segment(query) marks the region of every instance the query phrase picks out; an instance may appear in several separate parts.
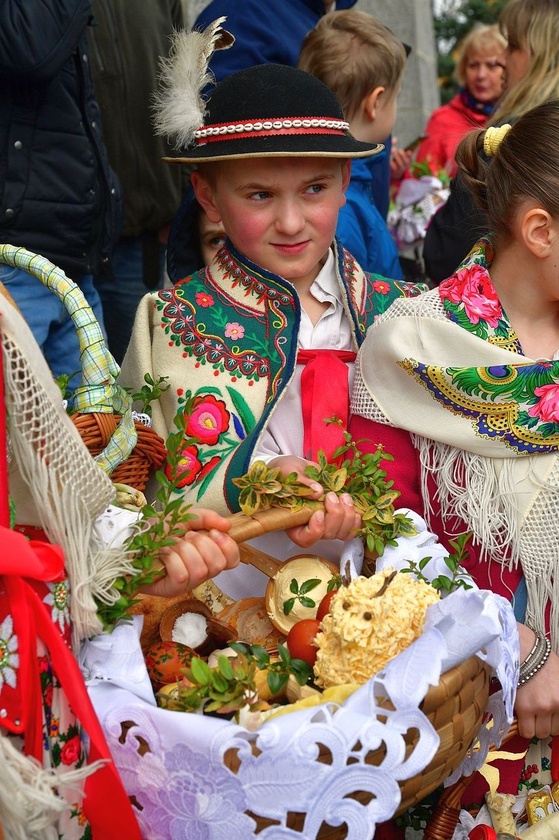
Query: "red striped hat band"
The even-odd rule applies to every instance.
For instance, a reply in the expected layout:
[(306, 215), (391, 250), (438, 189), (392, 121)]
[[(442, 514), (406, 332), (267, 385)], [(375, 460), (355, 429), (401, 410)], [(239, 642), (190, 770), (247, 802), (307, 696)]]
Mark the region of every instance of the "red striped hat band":
[(196, 145), (200, 146), (210, 142), (216, 142), (241, 138), (245, 138), (249, 135), (254, 137), (311, 134), (334, 135), (344, 135), (349, 129), (349, 123), (343, 120), (321, 117), (294, 117), (292, 118), (268, 119), (249, 122), (244, 121), (206, 125), (195, 132)]

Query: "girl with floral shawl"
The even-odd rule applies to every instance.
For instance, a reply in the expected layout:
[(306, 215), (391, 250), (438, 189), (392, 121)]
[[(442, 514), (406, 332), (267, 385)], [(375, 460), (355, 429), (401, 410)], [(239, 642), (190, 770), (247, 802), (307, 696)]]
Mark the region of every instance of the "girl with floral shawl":
[[(351, 429), (367, 449), (382, 443), (396, 458), (388, 467), (405, 504), (421, 513), (444, 543), (463, 532), (472, 532), (468, 568), (481, 587), (490, 588), (512, 601), (518, 623), (521, 661), (533, 662), (535, 647), (542, 651), (538, 669), (522, 665), (515, 710), (525, 750), (532, 739), (539, 739), (545, 748), (559, 732), (559, 477), (559, 131), (559, 100), (534, 108), (513, 126), (471, 132), (462, 142), (456, 155), (461, 169), (490, 223), (491, 239), (481, 240), (453, 275), (439, 287), (414, 300), (398, 301), (371, 327), (358, 357)], [(504, 762), (499, 789), (516, 793), (519, 784), (526, 791), (557, 777), (558, 748), (550, 760), (544, 749), (541, 761)], [(522, 741), (507, 748), (519, 752)]]

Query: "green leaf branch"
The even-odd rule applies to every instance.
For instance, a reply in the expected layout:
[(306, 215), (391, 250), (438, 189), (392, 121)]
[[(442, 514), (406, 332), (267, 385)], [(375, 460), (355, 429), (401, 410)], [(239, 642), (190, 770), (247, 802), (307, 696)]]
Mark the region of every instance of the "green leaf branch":
[(124, 545), (123, 550), (129, 562), (131, 573), (118, 576), (113, 583), (113, 592), (117, 597), (97, 600), (98, 614), (106, 630), (111, 630), (119, 619), (126, 617), (131, 607), (138, 602), (138, 592), (165, 574), (164, 570), (154, 567), (154, 561), (159, 555), (162, 549), (175, 543), (177, 539), (184, 535), (184, 523), (194, 517), (188, 512), (191, 506), (175, 495), (180, 477), (179, 467), (183, 448), (190, 443), (184, 439), (184, 422), (181, 412), (174, 418), (177, 431), (170, 434), (166, 440), (167, 454), (166, 467), (171, 479), (164, 470), (157, 471), (155, 477), (157, 488), (154, 503), (145, 505), (141, 511), (141, 519), (131, 536)]
[(467, 590), (473, 588), (465, 576), (463, 565), (469, 555), (469, 550), (467, 546), (472, 537), (471, 532), (467, 532), (449, 541), (454, 551), (443, 559), (449, 571), (448, 575), (440, 574), (432, 580), (422, 573), (432, 559), (429, 555), (418, 561), (408, 560), (408, 566), (401, 569), (402, 572), (415, 574), (416, 578), (430, 585), (439, 591), (448, 593), (460, 588)]
[(299, 685), (304, 685), (311, 679), (313, 672), (309, 664), (300, 659), (292, 658), (286, 646), (280, 644), (277, 649), (278, 653), (278, 660), (273, 659), (270, 654), (264, 647), (257, 645), (250, 645), (240, 642), (232, 642), (228, 645), (240, 655), (244, 656), (258, 668), (267, 671), (267, 683), (272, 695), (279, 694), (286, 686), (290, 676), (294, 676)]
[[(332, 491), (339, 495), (349, 493), (362, 520), (362, 526), (356, 535), (363, 538), (369, 553), (381, 556), (386, 545), (394, 545), (399, 536), (413, 536), (416, 532), (412, 522), (405, 514), (395, 512), (394, 503), (400, 494), (393, 487), (393, 482), (387, 479), (387, 473), (381, 466), (382, 460), (393, 460), (392, 456), (379, 445), (373, 453), (362, 453), (358, 445), (363, 441), (354, 441), (349, 432), (343, 430), (344, 444), (335, 451), (330, 462), (323, 451), (318, 452), (317, 466), (309, 465), (304, 473), (324, 488), (324, 495)], [(304, 507), (315, 509), (322, 507), (322, 501), (309, 498), (313, 494), (308, 486), (300, 482), (295, 472), (284, 477), (278, 468), (269, 468), (264, 462), (256, 461), (245, 475), (232, 481), (240, 488), (239, 503), (244, 514), (250, 516), (260, 510), (266, 510), (272, 507), (281, 507), (296, 511)], [(325, 422), (343, 426), (336, 417)]]
[[(177, 682), (177, 690), (172, 699), (174, 709), (186, 711), (195, 711), (202, 708), (205, 712), (217, 712), (221, 714), (228, 714), (248, 705), (252, 711), (257, 710), (260, 705), (255, 680), (257, 665), (242, 654), (232, 659), (224, 655), (219, 655), (217, 668), (211, 668), (205, 660), (198, 657), (193, 657), (189, 667), (181, 669), (182, 675)], [(158, 694), (159, 705), (165, 706), (166, 700), (164, 695)]]
[(181, 675), (177, 683), (177, 688), (170, 699), (165, 693), (158, 693), (158, 702), (160, 706), (191, 712), (201, 709), (205, 712), (216, 712), (220, 714), (230, 714), (247, 705), (252, 712), (270, 707), (268, 703), (259, 698), (256, 681), (256, 673), (260, 670), (266, 670), (266, 680), (272, 697), (284, 690), (291, 674), (301, 686), (306, 684), (312, 675), (311, 667), (300, 659), (292, 659), (286, 647), (278, 645), (278, 659), (274, 660), (266, 649), (260, 646), (231, 642), (230, 647), (237, 653), (236, 657), (230, 658), (224, 655), (218, 657), (217, 667), (211, 668), (206, 661), (198, 657), (193, 657), (188, 668), (181, 668)]

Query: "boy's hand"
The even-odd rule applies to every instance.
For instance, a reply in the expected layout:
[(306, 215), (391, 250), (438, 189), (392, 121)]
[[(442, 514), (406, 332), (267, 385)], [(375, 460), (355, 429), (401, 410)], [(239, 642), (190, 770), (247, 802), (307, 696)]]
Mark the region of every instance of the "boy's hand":
[[(293, 542), (300, 547), (307, 548), (322, 539), (332, 539), (349, 540), (355, 536), (355, 531), (361, 526), (361, 517), (356, 511), (351, 497), (348, 493), (338, 496), (332, 492), (328, 492), (324, 500), (325, 511), (316, 511), (306, 525), (286, 529), (286, 533)], [(305, 468), (311, 464), (318, 466), (313, 462), (293, 456), (279, 456), (268, 463), (269, 467), (278, 467), (284, 476), (293, 472), (297, 473), (298, 480), (307, 485), (314, 490), (313, 498), (320, 498), (324, 491), (321, 485), (304, 474)]]
[(239, 562), (239, 551), (237, 543), (225, 533), (231, 526), (230, 521), (211, 510), (203, 509), (191, 509), (190, 513), (194, 514), (197, 518), (187, 520), (184, 524), (185, 531), (184, 536), (178, 538), (174, 545), (161, 550), (159, 558), (166, 568), (166, 576), (142, 590), (146, 593), (166, 597), (173, 597), (195, 588), (226, 569), (235, 568)]

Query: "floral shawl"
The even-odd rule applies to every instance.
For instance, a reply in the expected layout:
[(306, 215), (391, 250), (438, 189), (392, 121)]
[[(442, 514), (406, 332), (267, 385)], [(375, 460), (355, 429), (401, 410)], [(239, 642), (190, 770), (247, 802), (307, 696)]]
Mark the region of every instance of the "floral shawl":
[(455, 515), (463, 520), (481, 548), (481, 559), (496, 560), (513, 568), (521, 563), (528, 589), (527, 622), (542, 631), (546, 601), (552, 600), (552, 638), (559, 639), (559, 582), (555, 584), (559, 537), (559, 360), (532, 360), (523, 355), (519, 342), (499, 301), (488, 272), (492, 257), (490, 240), (480, 240), (452, 277), (416, 300), (398, 301), (371, 327), (358, 357), (352, 409), (356, 414), (410, 431), (420, 455), (424, 494), (430, 477), (435, 482), (443, 519)]

